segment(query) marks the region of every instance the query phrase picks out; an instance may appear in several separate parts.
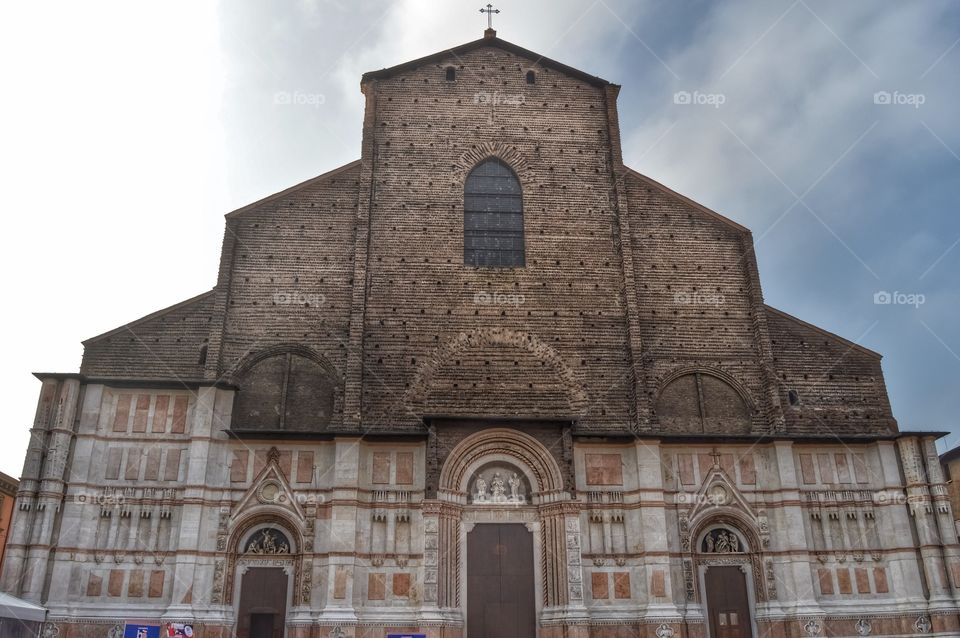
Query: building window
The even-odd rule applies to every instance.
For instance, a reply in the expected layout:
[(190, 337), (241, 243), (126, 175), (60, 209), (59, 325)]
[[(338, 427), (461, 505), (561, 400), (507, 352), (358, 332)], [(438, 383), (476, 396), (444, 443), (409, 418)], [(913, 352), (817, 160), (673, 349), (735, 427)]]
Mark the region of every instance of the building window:
[(464, 265), (484, 267), (520, 267), (525, 265), (524, 248), (522, 192), (520, 183), (512, 169), (499, 158), (489, 158), (476, 166), (468, 176), (465, 184), (464, 205)]
[(456, 72), (455, 68), (451, 66), (452, 67), (447, 67), (445, 72), (446, 74), (446, 81), (451, 81), (451, 82), (456, 80)]
[(536, 76), (534, 71), (529, 69), (526, 73), (526, 83), (529, 84), (535, 84), (536, 82)]
[(790, 389), (792, 390), (788, 390), (788, 401), (790, 406), (795, 406), (799, 405), (800, 400), (799, 399), (799, 395), (796, 390)]

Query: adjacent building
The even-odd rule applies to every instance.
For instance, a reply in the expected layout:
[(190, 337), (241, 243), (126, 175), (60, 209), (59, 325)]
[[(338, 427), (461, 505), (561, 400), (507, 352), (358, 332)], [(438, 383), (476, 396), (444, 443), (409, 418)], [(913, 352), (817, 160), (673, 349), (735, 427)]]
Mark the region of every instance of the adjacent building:
[(14, 506), (19, 484), (17, 480), (1, 472), (0, 473), (0, 572), (1, 574), (6, 550), (6, 546), (8, 535), (12, 525)]

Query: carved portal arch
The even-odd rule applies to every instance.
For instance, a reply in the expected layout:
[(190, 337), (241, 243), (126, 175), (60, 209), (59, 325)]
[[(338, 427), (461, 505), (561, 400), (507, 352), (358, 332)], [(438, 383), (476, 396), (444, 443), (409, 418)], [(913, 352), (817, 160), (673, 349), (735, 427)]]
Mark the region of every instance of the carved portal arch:
[[(582, 606), (583, 595), (579, 519), (579, 509), (570, 502), (570, 494), (564, 490), (563, 474), (558, 463), (544, 445), (526, 433), (509, 428), (490, 428), (471, 434), (458, 443), (447, 456), (438, 479), (438, 499), (425, 508), (424, 529), (428, 548), (425, 552), (425, 601), (435, 601), (441, 608), (458, 608), (462, 603), (468, 576), (466, 563), (467, 531), (476, 523), (524, 523), (534, 536), (534, 553), (538, 609), (545, 614), (557, 613), (566, 605)], [(467, 492), (477, 492), (476, 479), (491, 471), (490, 482), (500, 470), (517, 474), (517, 491), (525, 497), (511, 501), (509, 480), (500, 488), (505, 496), (498, 499), (492, 485), (487, 485), (486, 492), (494, 502), (476, 502)]]
[[(247, 567), (248, 563), (267, 562), (278, 565), (282, 564), (292, 572), (292, 592), (302, 592), (304, 583), (308, 583), (310, 576), (305, 576), (302, 551), (304, 540), (299, 526), (287, 516), (286, 511), (273, 506), (258, 506), (255, 511), (238, 519), (231, 530), (224, 558), (218, 559), (215, 565), (214, 591), (213, 598), (225, 604), (233, 604), (238, 572)], [(300, 597), (294, 595), (293, 604), (300, 604)], [(272, 545), (264, 536), (264, 532), (271, 537)], [(280, 546), (284, 541), (287, 547)]]
[[(694, 542), (692, 548), (696, 570), (702, 575), (704, 568), (714, 565), (739, 565), (746, 572), (750, 572), (748, 582), (752, 584), (754, 600), (758, 602), (766, 601), (773, 596), (768, 596), (768, 583), (763, 567), (763, 560), (760, 552), (762, 547), (761, 538), (752, 521), (737, 509), (723, 507), (704, 515), (691, 524)], [(724, 534), (728, 540), (726, 548), (717, 546)], [(730, 546), (730, 535), (735, 536), (737, 548), (733, 550)], [(689, 593), (692, 582), (687, 587)], [(693, 578), (691, 572), (688, 577)]]
[(755, 524), (745, 513), (734, 507), (723, 506), (715, 507), (711, 511), (703, 512), (691, 522), (691, 530), (693, 538), (697, 540), (692, 546), (694, 552), (700, 552), (704, 540), (707, 533), (719, 529), (725, 529), (737, 533), (744, 553), (751, 553), (758, 552), (762, 546), (759, 533), (755, 528)]
[(534, 438), (519, 431), (505, 428), (493, 428), (478, 432), (465, 438), (449, 454), (441, 471), (438, 488), (439, 493), (448, 495), (461, 502), (466, 502), (466, 496), (477, 471), (492, 462), (503, 462), (522, 471), (533, 496), (541, 502), (555, 496), (560, 496), (563, 491), (563, 476), (558, 464), (546, 448)]

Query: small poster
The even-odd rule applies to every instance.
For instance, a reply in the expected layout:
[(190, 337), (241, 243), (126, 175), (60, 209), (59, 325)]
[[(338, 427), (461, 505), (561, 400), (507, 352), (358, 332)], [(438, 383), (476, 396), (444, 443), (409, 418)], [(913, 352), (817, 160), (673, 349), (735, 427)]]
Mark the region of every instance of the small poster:
[(160, 625), (127, 623), (125, 626), (124, 638), (161, 638)]
[(193, 628), (191, 624), (181, 623), (170, 623), (167, 627), (167, 634), (166, 638), (193, 638)]

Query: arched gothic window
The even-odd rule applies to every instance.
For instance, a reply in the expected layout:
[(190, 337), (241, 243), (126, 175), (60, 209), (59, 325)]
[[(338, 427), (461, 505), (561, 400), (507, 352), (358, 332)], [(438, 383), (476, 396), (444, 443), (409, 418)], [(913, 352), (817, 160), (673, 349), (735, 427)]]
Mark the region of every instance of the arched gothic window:
[(522, 191), (520, 183), (512, 169), (500, 159), (491, 157), (475, 167), (466, 178), (464, 200), (464, 264), (471, 266), (502, 267), (517, 267), (525, 265), (524, 247)]

